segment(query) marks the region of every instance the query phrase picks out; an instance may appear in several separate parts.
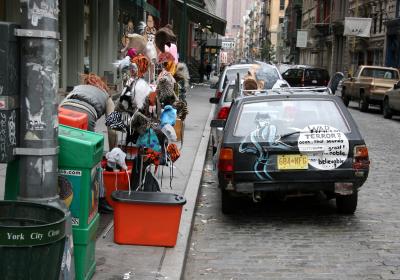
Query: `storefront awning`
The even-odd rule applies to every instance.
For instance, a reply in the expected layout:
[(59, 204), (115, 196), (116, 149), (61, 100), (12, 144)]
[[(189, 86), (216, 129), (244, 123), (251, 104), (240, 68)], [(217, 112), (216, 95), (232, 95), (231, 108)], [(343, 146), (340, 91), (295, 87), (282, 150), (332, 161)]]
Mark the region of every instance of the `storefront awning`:
[[(193, 22), (196, 23), (200, 23), (201, 25), (210, 29), (210, 31), (217, 33), (224, 36), (225, 35), (226, 25), (226, 20), (222, 19), (195, 5), (188, 3), (186, 4), (187, 8), (188, 19)], [(184, 4), (184, 0), (176, 0), (176, 2), (181, 9), (183, 9)]]
[(160, 18), (160, 13), (155, 7), (143, 0), (131, 0), (131, 2), (133, 2), (138, 6), (144, 8), (145, 11), (149, 13), (155, 17)]

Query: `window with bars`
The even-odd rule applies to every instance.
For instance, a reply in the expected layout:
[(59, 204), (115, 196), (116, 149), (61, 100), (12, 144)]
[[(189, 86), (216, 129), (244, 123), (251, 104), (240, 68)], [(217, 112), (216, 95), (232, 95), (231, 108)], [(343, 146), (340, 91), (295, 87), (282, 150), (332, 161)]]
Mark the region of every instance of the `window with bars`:
[(280, 10), (284, 10), (285, 8), (285, 0), (280, 0)]

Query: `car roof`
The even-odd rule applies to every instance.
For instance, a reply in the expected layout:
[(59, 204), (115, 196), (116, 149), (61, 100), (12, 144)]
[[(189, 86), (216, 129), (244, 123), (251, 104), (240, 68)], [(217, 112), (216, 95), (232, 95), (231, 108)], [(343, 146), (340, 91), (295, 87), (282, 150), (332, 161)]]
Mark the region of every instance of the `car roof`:
[(255, 64), (233, 64), (235, 65), (228, 66), (226, 69), (226, 70), (235, 69), (239, 69), (248, 68), (254, 65)]
[(291, 96), (292, 95), (303, 95), (301, 96), (308, 95), (332, 95), (332, 94), (331, 90), (327, 87), (284, 87), (280, 88), (267, 89), (253, 90), (243, 90), (241, 91), (254, 92), (256, 93), (253, 95), (250, 94), (245, 96), (260, 96), (287, 95)]
[(318, 99), (333, 100), (340, 101), (341, 99), (340, 97), (333, 95), (327, 95), (305, 94), (299, 95), (285, 94), (282, 94), (278, 95), (265, 95), (251, 96), (247, 96), (236, 100), (240, 104), (238, 105), (245, 103), (251, 103), (258, 102), (266, 100), (272, 100), (281, 99), (285, 100), (292, 99)]
[(294, 65), (294, 66), (288, 69), (288, 70), (293, 69), (314, 69), (323, 70), (327, 71), (327, 69), (321, 67), (306, 65)]
[(394, 70), (398, 71), (398, 69), (391, 67), (378, 66), (368, 65), (360, 65), (360, 67), (367, 68), (381, 69), (386, 70), (391, 69), (389, 70)]

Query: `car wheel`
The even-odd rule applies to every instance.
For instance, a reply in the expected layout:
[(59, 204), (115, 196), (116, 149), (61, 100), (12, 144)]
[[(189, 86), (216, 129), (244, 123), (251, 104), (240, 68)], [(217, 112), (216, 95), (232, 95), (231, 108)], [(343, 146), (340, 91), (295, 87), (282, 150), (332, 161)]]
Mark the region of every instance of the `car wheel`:
[(383, 111), (383, 117), (386, 119), (390, 119), (392, 118), (392, 114), (391, 110), (389, 106), (389, 103), (388, 98), (385, 98), (383, 102), (383, 108), (382, 113)]
[(364, 94), (362, 93), (360, 94), (359, 105), (359, 110), (362, 112), (366, 112), (368, 109), (369, 105), (367, 100)]
[(344, 104), (347, 108), (349, 105), (350, 100), (349, 98), (345, 92), (345, 90), (343, 87), (342, 92), (342, 96), (341, 96)]
[(222, 213), (227, 214), (231, 214), (235, 212), (235, 198), (227, 191), (222, 189), (221, 192), (221, 207)]
[(348, 195), (337, 195), (336, 200), (336, 204), (338, 212), (342, 214), (354, 214), (355, 211), (357, 207), (358, 197), (358, 192), (356, 191), (352, 193), (354, 194)]

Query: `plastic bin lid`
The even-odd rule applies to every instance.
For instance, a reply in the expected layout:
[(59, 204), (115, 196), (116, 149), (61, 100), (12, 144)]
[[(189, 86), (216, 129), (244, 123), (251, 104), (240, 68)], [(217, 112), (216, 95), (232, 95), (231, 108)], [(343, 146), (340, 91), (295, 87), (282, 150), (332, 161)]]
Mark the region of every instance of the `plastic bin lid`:
[(152, 204), (158, 204), (179, 205), (183, 205), (186, 203), (186, 199), (182, 196), (177, 194), (171, 193), (156, 192), (152, 192), (130, 191), (132, 192), (127, 191), (117, 190), (112, 193), (112, 199), (119, 202), (129, 203)]
[(60, 147), (59, 158), (59, 167), (62, 169), (69, 167), (78, 168), (91, 168), (97, 164), (102, 158), (104, 147), (104, 135), (63, 125), (59, 125), (59, 134), (58, 138)]

